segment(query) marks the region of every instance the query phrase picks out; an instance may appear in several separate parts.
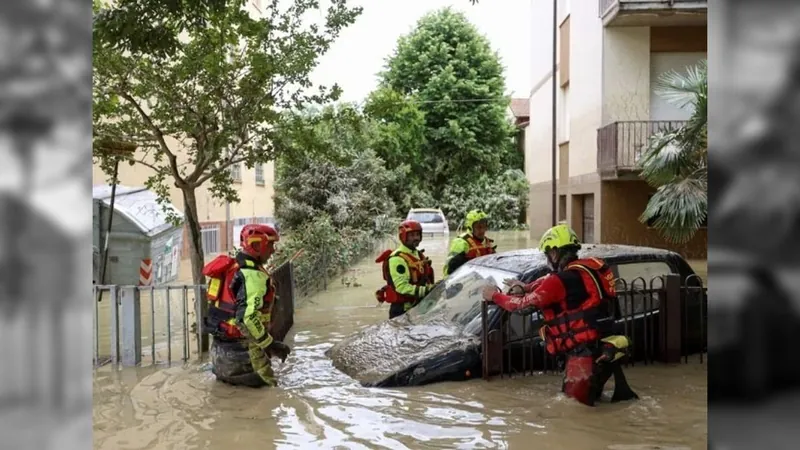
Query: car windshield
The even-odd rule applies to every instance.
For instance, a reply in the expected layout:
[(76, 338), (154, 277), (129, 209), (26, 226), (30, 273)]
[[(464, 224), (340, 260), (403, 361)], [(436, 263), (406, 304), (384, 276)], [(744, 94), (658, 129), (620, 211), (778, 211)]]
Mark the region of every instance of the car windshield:
[(443, 223), (443, 218), (441, 214), (437, 212), (431, 211), (415, 211), (409, 213), (408, 219), (417, 221), (421, 223)]
[(458, 324), (463, 327), (472, 328), (476, 320), (480, 327), (480, 310), (482, 299), (481, 291), (484, 286), (491, 283), (504, 288), (502, 281), (507, 278), (517, 278), (517, 273), (475, 265), (468, 264), (461, 267), (449, 276), (441, 283), (414, 308), (407, 312), (412, 323), (421, 323), (436, 319)]

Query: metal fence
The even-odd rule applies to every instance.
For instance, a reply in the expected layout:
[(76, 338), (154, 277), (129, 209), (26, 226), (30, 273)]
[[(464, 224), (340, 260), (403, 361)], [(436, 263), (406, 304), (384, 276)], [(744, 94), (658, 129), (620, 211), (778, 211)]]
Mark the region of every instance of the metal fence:
[[(187, 361), (194, 357), (199, 358), (206, 349), (207, 338), (204, 334), (202, 325), (204, 316), (205, 286), (193, 285), (138, 286), (94, 285), (93, 299), (101, 298), (94, 305), (94, 363), (96, 367), (111, 363), (126, 366), (136, 366), (146, 362), (153, 364), (170, 363), (176, 360)], [(270, 331), (276, 339), (282, 340), (292, 327), (295, 303), (295, 291), (292, 262), (287, 262), (274, 270), (271, 275), (276, 283), (276, 302), (273, 307)]]
[[(604, 335), (625, 335), (630, 342), (625, 365), (664, 363), (688, 363), (690, 355), (697, 355), (701, 364), (705, 360), (707, 329), (707, 289), (699, 277), (692, 275), (683, 280), (677, 274), (664, 277), (655, 277), (648, 282), (641, 277), (631, 281), (617, 280), (617, 302), (608, 305), (610, 320), (604, 321)], [(563, 368), (563, 360), (548, 354), (539, 333), (541, 320), (537, 312), (510, 313), (503, 311), (497, 314), (497, 306), (482, 303), (482, 374), (484, 379), (488, 380), (495, 376), (510, 376), (549, 372), (560, 372)]]
[(382, 249), (395, 246), (391, 237), (378, 237), (352, 246), (345, 251), (334, 252), (325, 247), (314, 253), (305, 253), (294, 262), (293, 275), (297, 297), (302, 302), (319, 292), (328, 290), (331, 284), (337, 281), (347, 285), (358, 283), (357, 276), (352, 267), (358, 262)]

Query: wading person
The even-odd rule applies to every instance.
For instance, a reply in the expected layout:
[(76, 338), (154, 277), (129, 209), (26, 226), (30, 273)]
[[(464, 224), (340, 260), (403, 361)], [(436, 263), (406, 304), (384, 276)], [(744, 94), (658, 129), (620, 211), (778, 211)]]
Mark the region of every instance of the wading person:
[(422, 238), (422, 228), (419, 222), (412, 220), (406, 220), (399, 225), (398, 230), (401, 244), (396, 250), (386, 250), (376, 259), (376, 263), (382, 264), (382, 275), (386, 284), (376, 292), (376, 299), (381, 303), (385, 302), (390, 304), (389, 317), (391, 319), (402, 315), (412, 308), (434, 288), (434, 272), (432, 268), (430, 259), (425, 256), (423, 250), (417, 250)]
[[(620, 359), (625, 354), (621, 351), (629, 345), (625, 336), (611, 336), (603, 338), (599, 321), (608, 317), (608, 302), (616, 298), (613, 273), (604, 261), (596, 258), (579, 259), (578, 254), (580, 243), (574, 231), (567, 224), (560, 224), (544, 232), (538, 247), (545, 254), (548, 264), (553, 272), (523, 287), (521, 295), (509, 295), (499, 292), (495, 286), (488, 286), (484, 289), (483, 298), (510, 312), (532, 307), (542, 311), (544, 324), (540, 332), (549, 354), (567, 356), (562, 392), (584, 404), (591, 406), (600, 398), (604, 384), (611, 375), (615, 375), (615, 388), (612, 401), (620, 401), (638, 398), (628, 385), (621, 368)], [(506, 284), (513, 286), (522, 285), (519, 281), (506, 280)]]
[(234, 258), (224, 255), (219, 256), (204, 267), (203, 272), (209, 278), (208, 297), (210, 304), (206, 326), (207, 332), (213, 336), (210, 352), (214, 375), (218, 380), (235, 385), (244, 385), (254, 387), (277, 386), (271, 364), (271, 357), (277, 357), (284, 361), (291, 350), (284, 343), (274, 340), (269, 331), (271, 309), (275, 299), (275, 287), (264, 265), (275, 251), (275, 243), (279, 241), (279, 234), (271, 225), (251, 224), (243, 227), (240, 235), (241, 249)]
[(466, 232), (453, 239), (450, 246), (448, 257), (443, 270), (443, 276), (446, 277), (468, 261), (477, 257), (495, 253), (496, 247), (493, 240), (485, 236), (488, 229), (488, 216), (485, 212), (478, 210), (472, 210), (466, 215), (465, 224)]

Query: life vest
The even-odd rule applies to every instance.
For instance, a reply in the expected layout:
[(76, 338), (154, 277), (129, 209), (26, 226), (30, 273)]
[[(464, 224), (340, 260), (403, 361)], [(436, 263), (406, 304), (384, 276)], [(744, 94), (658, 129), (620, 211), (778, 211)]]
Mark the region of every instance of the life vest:
[[(209, 304), (208, 318), (206, 322), (207, 332), (226, 339), (232, 340), (243, 339), (244, 337), (236, 324), (236, 297), (231, 288), (231, 283), (240, 266), (235, 259), (227, 255), (220, 255), (204, 266), (202, 273), (208, 278), (207, 297)], [(276, 292), (274, 284), (270, 276), (267, 293), (263, 298), (263, 306), (259, 311), (263, 314), (270, 314)], [(265, 269), (254, 265), (252, 269), (267, 273)]]
[(494, 241), (485, 236), (482, 242), (478, 240), (468, 233), (466, 233), (458, 237), (468, 242), (469, 248), (466, 253), (467, 261), (478, 257), (495, 253), (496, 246), (492, 245)]
[[(567, 352), (582, 344), (598, 340), (601, 336), (597, 326), (597, 321), (609, 315), (608, 301), (616, 298), (616, 292), (613, 273), (604, 261), (594, 258), (576, 260), (569, 264), (565, 270), (552, 275), (559, 277), (565, 287), (566, 293), (565, 299), (553, 307), (543, 310), (545, 324), (540, 331), (546, 342), (548, 353), (553, 354)], [(589, 274), (593, 285), (587, 287), (580, 273)]]
[(380, 302), (386, 302), (391, 304), (398, 303), (406, 303), (411, 304), (419, 299), (412, 296), (401, 294), (395, 290), (389, 267), (389, 260), (393, 257), (400, 257), (404, 259), (409, 268), (410, 284), (417, 286), (424, 286), (433, 281), (433, 269), (428, 259), (424, 257), (424, 252), (420, 250), (418, 258), (411, 254), (396, 250), (387, 249), (374, 261), (382, 265), (382, 270), (383, 278), (386, 283), (380, 290), (376, 291), (376, 299)]

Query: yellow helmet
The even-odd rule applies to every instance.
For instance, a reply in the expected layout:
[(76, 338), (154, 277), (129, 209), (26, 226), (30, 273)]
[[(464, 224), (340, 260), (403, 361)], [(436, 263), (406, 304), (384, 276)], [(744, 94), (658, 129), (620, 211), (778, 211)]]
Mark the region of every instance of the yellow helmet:
[(547, 230), (543, 235), (539, 243), (538, 248), (544, 253), (554, 248), (562, 248), (570, 246), (579, 249), (581, 248), (580, 241), (576, 233), (565, 223), (561, 223)]
[(478, 222), (482, 220), (488, 220), (488, 214), (480, 210), (472, 210), (467, 213), (464, 226), (467, 229), (471, 231), (474, 223)]

